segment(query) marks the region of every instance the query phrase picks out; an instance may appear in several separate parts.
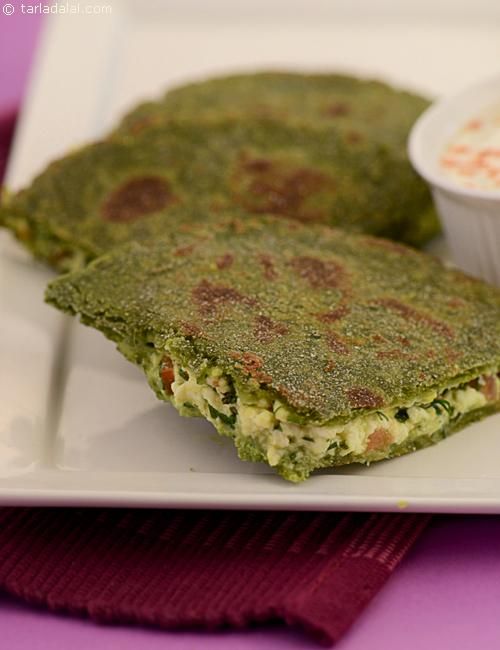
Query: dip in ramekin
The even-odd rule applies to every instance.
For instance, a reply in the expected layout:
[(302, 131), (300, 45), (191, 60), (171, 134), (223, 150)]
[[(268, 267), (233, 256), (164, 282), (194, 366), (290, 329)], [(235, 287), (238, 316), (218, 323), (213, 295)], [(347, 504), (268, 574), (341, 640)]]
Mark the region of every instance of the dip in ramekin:
[(500, 75), (467, 89), (458, 95), (437, 102), (422, 115), (413, 127), (409, 141), (409, 155), (412, 163), (421, 176), (430, 184), (454, 262), (465, 271), (500, 286)]

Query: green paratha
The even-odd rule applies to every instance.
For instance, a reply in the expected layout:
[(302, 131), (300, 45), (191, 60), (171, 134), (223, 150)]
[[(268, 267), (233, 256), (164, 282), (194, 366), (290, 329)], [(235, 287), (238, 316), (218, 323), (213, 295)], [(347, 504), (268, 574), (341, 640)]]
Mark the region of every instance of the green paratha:
[(408, 134), (414, 122), (429, 104), (427, 99), (416, 94), (395, 88), (379, 81), (338, 74), (307, 74), (271, 71), (218, 77), (185, 85), (170, 90), (158, 101), (145, 102), (127, 114), (117, 129), (117, 133), (137, 133), (153, 125), (172, 119), (185, 119), (192, 122), (218, 120), (222, 117), (231, 119), (266, 118), (298, 127), (350, 130), (366, 139), (384, 143), (397, 149), (400, 155), (405, 155)]
[(383, 145), (361, 139), (355, 142), (341, 132), (331, 131), (326, 138), (324, 131), (290, 127), (267, 120), (251, 121), (225, 121), (205, 125), (169, 122), (146, 130), (136, 136), (95, 143), (53, 163), (25, 189), (5, 201), (0, 218), (35, 255), (61, 270), (73, 268), (126, 241), (140, 241), (160, 235), (181, 210), (197, 213), (193, 206), (208, 205), (212, 208), (237, 207), (249, 213), (269, 213), (304, 222), (334, 224), (349, 230), (368, 232), (416, 242), (425, 240), (431, 233), (417, 217), (429, 209), (428, 190), (407, 163), (398, 159)]
[[(391, 151), (391, 155), (403, 165), (408, 165), (406, 150), (409, 132), (417, 118), (429, 106), (429, 99), (373, 79), (366, 79), (344, 74), (269, 71), (232, 75), (198, 81), (171, 89), (160, 100), (143, 102), (125, 116), (117, 129), (116, 134), (138, 134), (144, 130), (173, 119), (207, 123), (225, 118), (245, 120), (265, 118), (297, 128), (311, 128), (324, 131), (327, 138), (329, 132), (341, 133), (344, 138), (382, 144)], [(438, 233), (439, 227), (429, 196), (427, 206), (419, 205), (409, 211), (406, 218), (406, 228), (402, 230), (391, 224), (383, 231), (367, 224), (363, 231), (403, 241), (420, 247)], [(331, 219), (331, 225), (345, 227), (341, 214)], [(400, 185), (400, 197), (409, 190), (413, 194), (412, 183)], [(394, 191), (388, 184), (387, 191)]]
[(300, 482), (314, 469), (356, 462), (370, 462), (402, 454), (436, 442), (455, 430), (500, 408), (500, 294), (496, 289), (443, 266), (433, 258), (393, 242), (317, 226), (309, 226), (268, 218), (256, 219), (231, 217), (220, 223), (206, 215), (204, 227), (177, 229), (147, 247), (133, 242), (94, 261), (86, 269), (57, 279), (48, 287), (47, 301), (64, 311), (80, 315), (82, 322), (104, 332), (130, 360), (142, 366), (159, 398), (171, 401), (182, 415), (207, 417), (221, 434), (231, 436), (242, 459), (268, 462), (286, 479)]

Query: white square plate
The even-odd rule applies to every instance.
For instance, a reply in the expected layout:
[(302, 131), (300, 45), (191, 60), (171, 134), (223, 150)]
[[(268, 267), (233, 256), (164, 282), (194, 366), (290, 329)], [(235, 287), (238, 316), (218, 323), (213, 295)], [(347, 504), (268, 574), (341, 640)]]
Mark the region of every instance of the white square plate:
[[(432, 448), (402, 458), (365, 467), (318, 473), (301, 486), (289, 485), (265, 467), (239, 461), (230, 442), (219, 438), (207, 422), (180, 418), (173, 409), (156, 401), (139, 370), (127, 363), (101, 335), (65, 318), (43, 303), (43, 289), (52, 274), (34, 261), (4, 232), (0, 239), (0, 503), (183, 507), (388, 510), (463, 512), (500, 512), (500, 415), (472, 426)], [(50, 159), (105, 131), (128, 106), (143, 97), (154, 96), (169, 85), (211, 73), (263, 67), (334, 68), (374, 75), (436, 95), (445, 93), (494, 72), (500, 56), (500, 31), (496, 4), (483, 0), (468, 14), (466, 3), (454, 3), (453, 21), (446, 20), (448, 1), (405, 3), (406, 13), (392, 0), (360, 0), (356, 3), (320, 1), (294, 2), (255, 0), (251, 3), (235, 3), (228, 0), (169, 2), (115, 2), (110, 15), (51, 16), (39, 54), (9, 169), (8, 185), (21, 186)]]

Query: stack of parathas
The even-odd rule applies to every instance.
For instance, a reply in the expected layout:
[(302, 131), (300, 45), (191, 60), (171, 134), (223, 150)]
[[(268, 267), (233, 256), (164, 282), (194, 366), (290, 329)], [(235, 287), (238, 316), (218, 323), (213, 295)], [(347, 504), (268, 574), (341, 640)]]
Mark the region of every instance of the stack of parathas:
[(315, 468), (379, 460), (427, 446), (466, 424), (500, 408), (500, 295), (495, 289), (444, 267), (439, 262), (400, 243), (370, 236), (381, 235), (407, 243), (423, 244), (437, 231), (428, 191), (411, 170), (405, 155), (405, 141), (411, 124), (426, 104), (425, 100), (378, 83), (339, 76), (266, 73), (223, 78), (179, 88), (132, 111), (106, 140), (94, 143), (52, 164), (27, 188), (5, 201), (1, 219), (36, 255), (61, 270), (73, 270), (48, 286), (47, 301), (105, 333), (131, 361), (142, 366), (158, 398), (168, 400), (185, 416), (204, 416), (223, 434), (233, 437), (241, 458), (267, 462), (288, 480), (301, 481)]
[(120, 243), (158, 237), (169, 222), (177, 220), (179, 212), (189, 211), (195, 217), (229, 207), (255, 214), (270, 214), (306, 223), (319, 222), (353, 231), (385, 236), (416, 245), (423, 244), (438, 231), (428, 190), (411, 168), (406, 156), (406, 137), (413, 122), (426, 105), (426, 100), (380, 83), (339, 76), (266, 73), (218, 79), (173, 90), (159, 102), (142, 105), (130, 113), (111, 136), (54, 162), (27, 188), (9, 199), (2, 212), (2, 220), (35, 255), (61, 270), (72, 269)]

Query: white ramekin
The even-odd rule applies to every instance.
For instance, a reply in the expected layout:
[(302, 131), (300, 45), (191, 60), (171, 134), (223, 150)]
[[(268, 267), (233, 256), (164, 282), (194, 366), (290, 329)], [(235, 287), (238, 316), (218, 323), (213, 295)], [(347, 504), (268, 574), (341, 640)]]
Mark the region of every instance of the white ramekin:
[(464, 124), (486, 108), (500, 104), (500, 75), (468, 88), (456, 96), (436, 102), (417, 120), (410, 134), (408, 148), (410, 160), (417, 171), (430, 185), (454, 263), (466, 272), (500, 286), (500, 190), (487, 190), (466, 188), (446, 176), (438, 163), (448, 142)]

